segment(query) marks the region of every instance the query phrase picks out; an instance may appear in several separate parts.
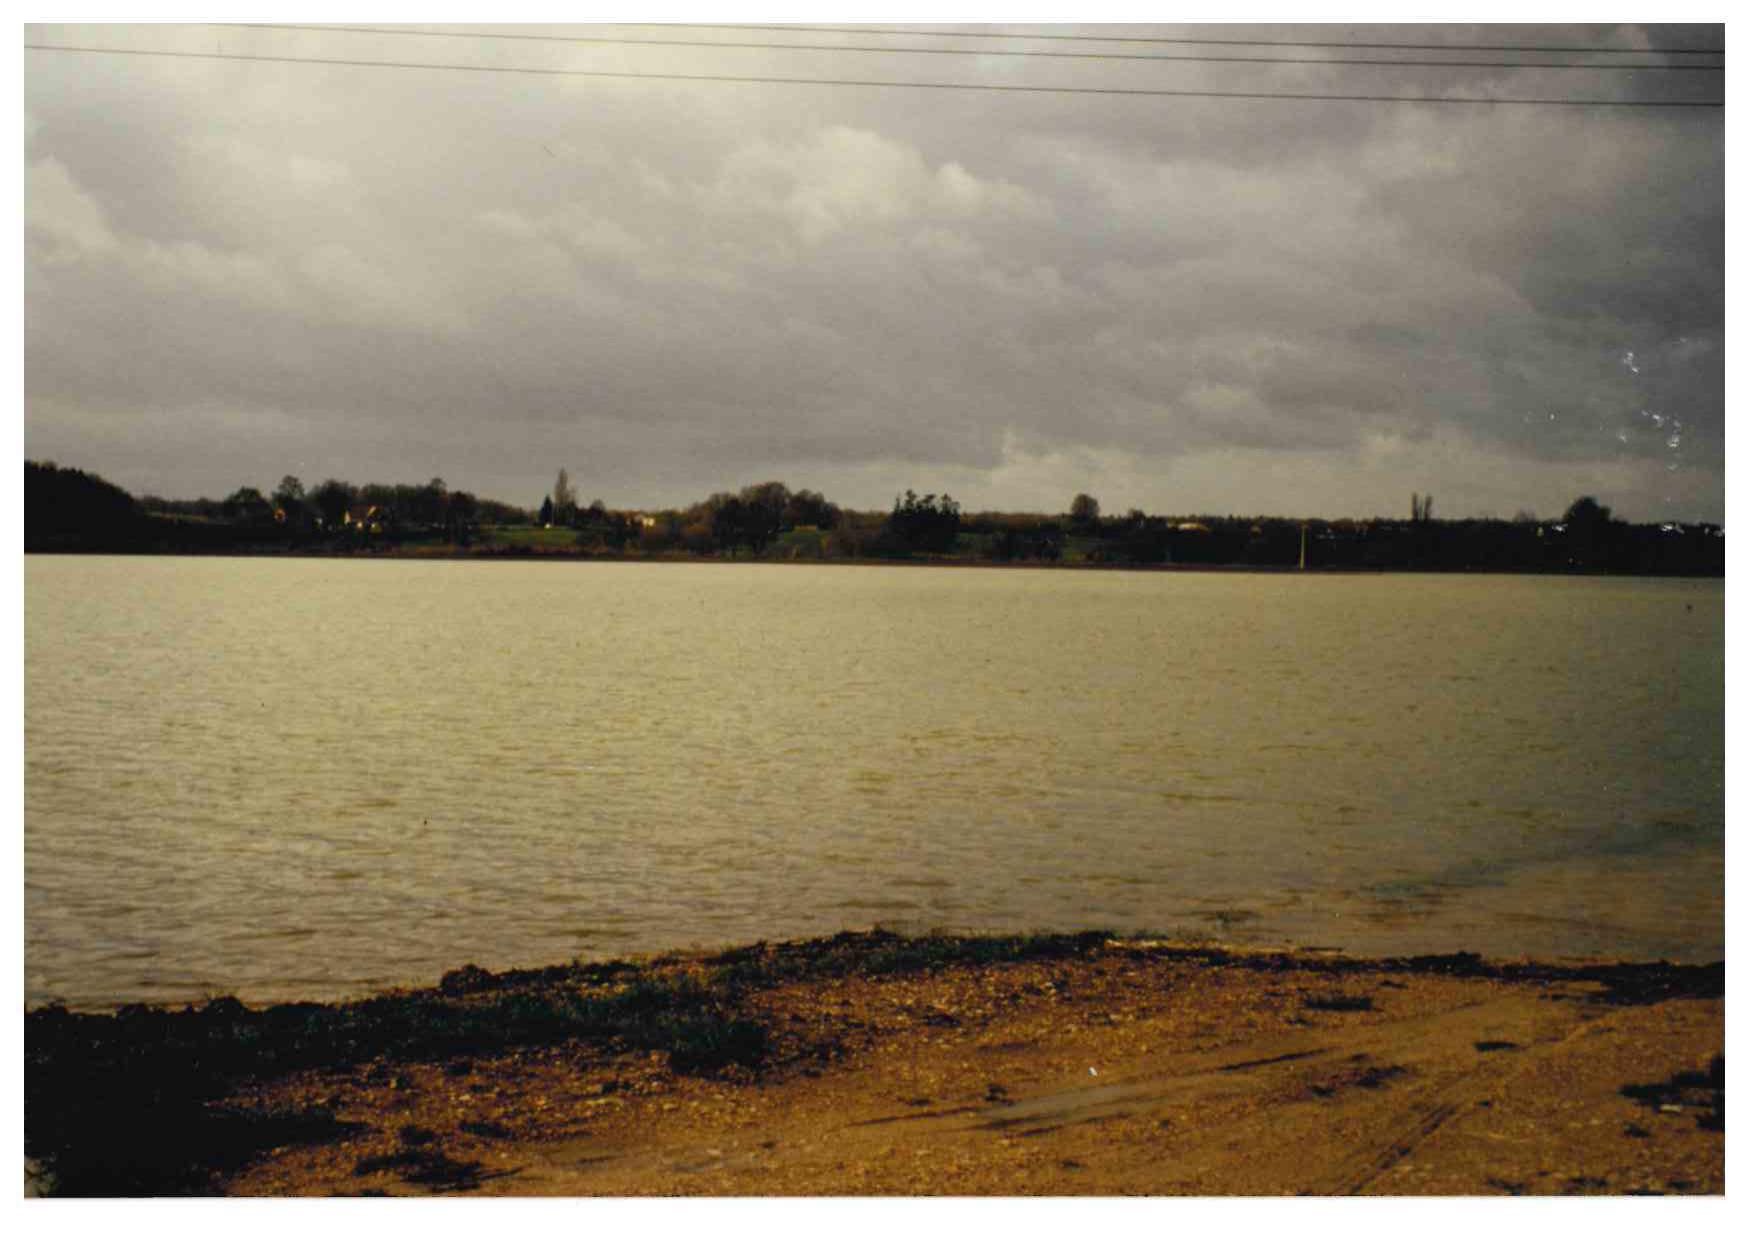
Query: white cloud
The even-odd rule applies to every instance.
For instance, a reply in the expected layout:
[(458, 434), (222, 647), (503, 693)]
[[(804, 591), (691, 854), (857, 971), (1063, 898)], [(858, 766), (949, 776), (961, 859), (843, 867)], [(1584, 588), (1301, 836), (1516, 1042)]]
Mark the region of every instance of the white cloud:
[(744, 145), (725, 158), (711, 198), (722, 207), (765, 211), (787, 217), (803, 240), (813, 246), (846, 232), (919, 218), (962, 219), (992, 214), (1018, 215), (1040, 210), (1034, 199), (1017, 186), (979, 179), (956, 161), (931, 169), (916, 147), (865, 129), (833, 125), (817, 129), (802, 139), (784, 144), (767, 140)]
[(111, 253), (117, 248), (118, 242), (99, 203), (76, 183), (64, 164), (52, 157), (31, 163), (26, 172), (24, 214), (27, 233), (34, 232), (44, 246), (43, 259), (51, 263), (71, 262), (86, 257)]

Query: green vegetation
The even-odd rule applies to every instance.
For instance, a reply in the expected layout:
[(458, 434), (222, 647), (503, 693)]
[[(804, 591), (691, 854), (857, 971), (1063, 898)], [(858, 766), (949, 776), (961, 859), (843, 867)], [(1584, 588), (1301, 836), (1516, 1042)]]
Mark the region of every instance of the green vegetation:
[(441, 477), (419, 486), (348, 483), (330, 478), (311, 490), (288, 474), (269, 496), (245, 486), (221, 501), (135, 499), (100, 478), (48, 464), (26, 463), (26, 550), (430, 555), (801, 560), (892, 560), (936, 563), (1138, 567), (1543, 572), (1723, 575), (1723, 530), (1711, 524), (1628, 524), (1589, 495), (1574, 502), (1558, 521), (1431, 518), (1432, 496), (1410, 495), (1411, 517), (1354, 521), (1204, 514), (1103, 516), (1096, 497), (1076, 494), (1065, 514), (966, 513), (952, 496), (905, 492), (886, 513), (844, 510), (816, 492), (771, 481), (713, 495), (688, 507), (651, 512), (610, 510), (599, 500), (580, 506), (566, 470), (534, 511), (449, 490)]
[(478, 540), (478, 546), (485, 547), (545, 552), (571, 552), (576, 550), (577, 538), (575, 530), (534, 526), (508, 526), (495, 528), (482, 533)]

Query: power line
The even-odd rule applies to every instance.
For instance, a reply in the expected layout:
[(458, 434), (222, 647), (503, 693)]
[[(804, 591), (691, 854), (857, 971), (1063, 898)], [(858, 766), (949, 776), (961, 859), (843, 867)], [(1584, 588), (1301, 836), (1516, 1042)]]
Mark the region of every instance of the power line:
[(824, 86), (1016, 93), (1263, 100), (1440, 104), (1648, 108), (1723, 108), (1723, 101), (1670, 101), (1502, 98), (1270, 92), (1239, 92), (1145, 88), (1040, 86), (1034, 85), (934, 82), (617, 71), (372, 60), (235, 53), (199, 52), (25, 43), (26, 50), (187, 59), (532, 75), (536, 76), (814, 86)]
[(1503, 45), (1479, 44), (1434, 44), (1334, 41), (1311, 41), (1042, 33), (1013, 33), (982, 31), (956, 31), (845, 26), (831, 26), (683, 23), (612, 23), (626, 27), (778, 31), (940, 38), (984, 39), (1016, 39), (1143, 44), (1238, 46), (1260, 46), (1370, 50), (1472, 51), (1625, 55), (1725, 55), (1724, 48), (1625, 49), (1599, 46)]
[(525, 33), (411, 29), (390, 27), (280, 23), (209, 23), (235, 29), (509, 41), (593, 45), (662, 46), (715, 49), (843, 52), (900, 55), (925, 55), (1228, 64), (1362, 66), (1397, 68), (1467, 68), (1685, 72), (1722, 73), (1723, 65), (1444, 60), (1257, 56), (1214, 56), (1175, 54), (881, 46), (842, 44), (530, 34)]

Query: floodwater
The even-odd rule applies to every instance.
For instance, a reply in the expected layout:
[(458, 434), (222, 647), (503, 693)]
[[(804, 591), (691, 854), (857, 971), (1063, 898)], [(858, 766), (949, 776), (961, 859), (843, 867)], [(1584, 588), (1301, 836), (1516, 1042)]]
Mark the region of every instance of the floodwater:
[(1382, 951), (1717, 960), (1724, 952), (1724, 593), (1722, 581), (1467, 576), (988, 571), (885, 567), (34, 557), (25, 559), (25, 999), (93, 1006), (233, 993), (248, 999), (339, 997), (436, 977), (469, 961), (493, 968), (884, 926), (913, 930), (1112, 929)]

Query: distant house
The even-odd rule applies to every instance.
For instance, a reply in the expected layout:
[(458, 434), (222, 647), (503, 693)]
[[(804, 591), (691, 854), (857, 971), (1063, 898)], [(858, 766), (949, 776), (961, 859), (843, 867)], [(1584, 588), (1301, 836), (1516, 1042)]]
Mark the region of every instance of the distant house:
[(390, 514), (381, 505), (356, 505), (347, 509), (343, 517), (342, 525), (346, 528), (368, 533), (382, 533)]

